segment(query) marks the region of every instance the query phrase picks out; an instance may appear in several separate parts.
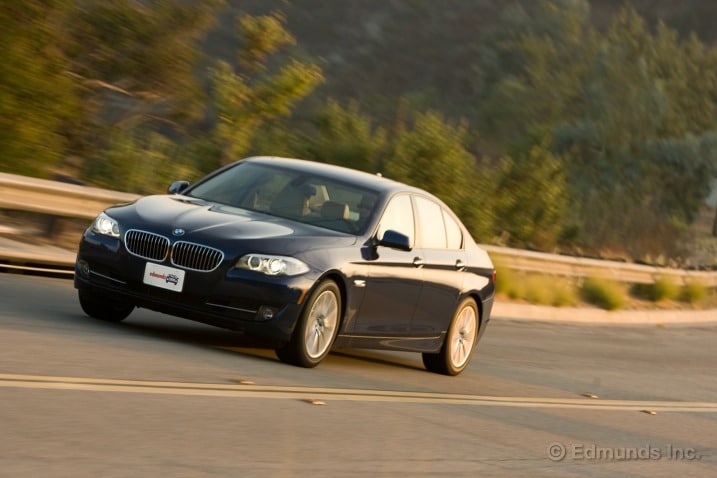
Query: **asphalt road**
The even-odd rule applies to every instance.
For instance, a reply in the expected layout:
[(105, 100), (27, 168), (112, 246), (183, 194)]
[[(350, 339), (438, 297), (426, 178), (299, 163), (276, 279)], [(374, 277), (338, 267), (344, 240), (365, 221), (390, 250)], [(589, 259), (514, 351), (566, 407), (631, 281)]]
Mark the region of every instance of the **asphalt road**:
[(94, 321), (82, 315), (70, 281), (0, 273), (0, 476), (134, 477), (139, 476), (335, 477), (448, 476), (717, 476), (717, 355), (715, 349), (717, 326), (604, 326), (496, 319), (492, 321), (469, 368), (459, 377), (445, 377), (423, 371), (419, 355), (370, 351), (337, 351), (316, 369), (301, 369), (279, 363), (271, 352), (234, 333), (138, 309), (121, 325)]

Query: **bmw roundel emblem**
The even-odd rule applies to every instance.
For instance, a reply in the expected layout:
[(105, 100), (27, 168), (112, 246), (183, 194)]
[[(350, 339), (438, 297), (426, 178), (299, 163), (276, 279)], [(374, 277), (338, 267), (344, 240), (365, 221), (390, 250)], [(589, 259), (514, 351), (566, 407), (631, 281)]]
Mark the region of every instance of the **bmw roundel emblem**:
[(185, 230), (181, 228), (175, 228), (173, 231), (173, 235), (176, 236), (181, 236), (185, 234)]

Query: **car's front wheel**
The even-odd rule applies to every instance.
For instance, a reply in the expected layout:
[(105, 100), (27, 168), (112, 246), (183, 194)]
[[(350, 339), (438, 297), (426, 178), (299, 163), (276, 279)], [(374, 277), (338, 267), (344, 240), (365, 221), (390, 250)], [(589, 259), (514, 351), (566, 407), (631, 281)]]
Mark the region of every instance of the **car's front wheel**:
[(89, 316), (93, 318), (111, 322), (118, 322), (123, 320), (128, 317), (135, 307), (134, 305), (102, 295), (98, 295), (85, 290), (79, 290), (78, 294), (80, 305), (83, 311)]
[(423, 353), (422, 357), (425, 368), (432, 372), (453, 376), (457, 375), (465, 369), (470, 361), (476, 346), (479, 326), (478, 313), (476, 302), (471, 298), (466, 298), (459, 305), (453, 318), (443, 345), (439, 353)]
[(341, 295), (337, 284), (329, 279), (318, 285), (309, 298), (303, 310), (290, 341), (284, 346), (276, 349), (276, 353), (280, 360), (290, 364), (308, 368), (314, 367), (320, 363), (329, 352), (338, 332), (341, 314)]

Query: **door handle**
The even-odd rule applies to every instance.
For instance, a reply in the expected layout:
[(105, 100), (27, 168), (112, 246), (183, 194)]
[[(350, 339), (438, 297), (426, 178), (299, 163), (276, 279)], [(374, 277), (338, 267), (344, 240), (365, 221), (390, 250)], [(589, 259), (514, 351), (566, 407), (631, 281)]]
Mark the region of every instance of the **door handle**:
[(415, 257), (413, 260), (413, 265), (416, 267), (420, 267), (424, 266), (425, 262), (424, 261), (421, 257)]
[(461, 270), (465, 268), (466, 267), (464, 262), (463, 261), (459, 259), (460, 260), (457, 260), (455, 264), (455, 268), (458, 270)]

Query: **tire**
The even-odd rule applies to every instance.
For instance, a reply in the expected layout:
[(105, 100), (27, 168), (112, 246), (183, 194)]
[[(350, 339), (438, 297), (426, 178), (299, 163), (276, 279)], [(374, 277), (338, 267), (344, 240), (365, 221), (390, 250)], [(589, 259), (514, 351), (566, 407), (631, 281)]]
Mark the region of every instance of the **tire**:
[(302, 312), (291, 339), (288, 344), (275, 350), (277, 356), (282, 362), (306, 368), (312, 368), (318, 365), (328, 354), (338, 333), (341, 320), (341, 295), (337, 284), (329, 279), (320, 283), (311, 294)]
[(455, 313), (441, 349), (439, 353), (423, 353), (422, 356), (424, 365), (429, 371), (446, 375), (454, 376), (459, 374), (466, 368), (470, 361), (477, 344), (479, 324), (479, 316), (476, 302), (471, 298), (466, 298), (459, 305)]
[(83, 311), (90, 317), (101, 320), (111, 322), (119, 322), (128, 317), (135, 307), (134, 305), (111, 299), (106, 296), (94, 294), (85, 290), (80, 290), (78, 294), (80, 305)]

